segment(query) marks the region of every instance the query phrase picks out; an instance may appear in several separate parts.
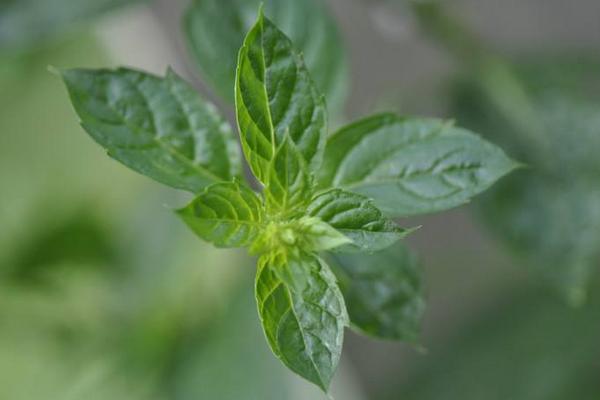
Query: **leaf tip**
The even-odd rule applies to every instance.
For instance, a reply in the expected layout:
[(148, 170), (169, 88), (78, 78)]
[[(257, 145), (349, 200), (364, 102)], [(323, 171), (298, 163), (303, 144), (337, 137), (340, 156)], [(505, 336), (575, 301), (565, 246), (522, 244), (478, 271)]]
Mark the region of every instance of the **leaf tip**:
[(63, 73), (61, 69), (52, 65), (47, 65), (47, 71), (52, 74), (61, 78), (63, 77)]
[(168, 65), (166, 71), (165, 76), (170, 79), (176, 77), (178, 77), (178, 75), (175, 71), (171, 65)]
[(418, 225), (413, 227), (405, 229), (405, 232), (404, 236), (408, 236), (408, 235), (413, 233), (419, 230), (424, 226), (422, 225)]
[(529, 164), (518, 161), (511, 159), (512, 164), (512, 168), (511, 171), (513, 171), (523, 169), (530, 169), (532, 168)]
[(264, 18), (264, 3), (262, 0), (259, 4), (257, 19), (257, 21), (262, 21)]

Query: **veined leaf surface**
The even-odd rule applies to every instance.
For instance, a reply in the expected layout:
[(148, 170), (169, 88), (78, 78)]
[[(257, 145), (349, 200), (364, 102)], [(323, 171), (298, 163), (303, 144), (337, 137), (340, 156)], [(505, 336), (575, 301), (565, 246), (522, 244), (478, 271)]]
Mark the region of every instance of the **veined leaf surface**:
[(392, 221), (384, 217), (379, 209), (367, 197), (340, 189), (332, 189), (317, 196), (312, 200), (307, 209), (308, 215), (320, 218), (352, 240), (352, 244), (341, 248), (339, 250), (372, 252), (384, 249), (404, 237), (410, 231), (402, 228)]
[(289, 136), (309, 167), (314, 167), (320, 163), (324, 145), (326, 125), (326, 112), (323, 98), (318, 92), (310, 77), (302, 59), (294, 50), (290, 41), (275, 25), (261, 14), (253, 28), (249, 32), (239, 53), (235, 88), (236, 96), (236, 113), (244, 153), (254, 174), (263, 184), (267, 183), (269, 167), (280, 144)]
[(417, 119), (401, 118), (391, 114), (381, 114), (359, 121), (340, 130), (328, 139), (323, 166), (320, 171), (320, 186), (325, 187), (333, 186), (360, 193), (372, 199), (386, 214), (396, 217), (436, 212), (461, 205), (490, 186), (497, 180), (515, 168), (517, 164), (505, 155), (502, 150), (472, 133), (446, 122), (434, 119)]
[(65, 70), (62, 74), (74, 107), (81, 120), (81, 125), (95, 141), (105, 148), (110, 156), (136, 171), (172, 187), (197, 193), (210, 184), (231, 179), (241, 173), (239, 150), (230, 127), (211, 104), (206, 102), (185, 82), (172, 71), (162, 78), (146, 73), (124, 68), (113, 70), (101, 69), (97, 70), (81, 69)]
[(344, 332), (344, 328), (349, 323), (343, 299), (332, 273), (324, 262), (315, 256), (307, 254), (289, 258), (273, 254), (269, 254), (262, 257), (259, 261), (256, 283), (256, 295), (259, 313), (268, 342), (275, 355), (294, 372), (327, 391), (341, 355)]
[(244, 247), (249, 246), (264, 228), (262, 203), (259, 197), (250, 189), (236, 182), (215, 184), (208, 187), (195, 199), (187, 206), (176, 212), (188, 226), (201, 238), (219, 247)]

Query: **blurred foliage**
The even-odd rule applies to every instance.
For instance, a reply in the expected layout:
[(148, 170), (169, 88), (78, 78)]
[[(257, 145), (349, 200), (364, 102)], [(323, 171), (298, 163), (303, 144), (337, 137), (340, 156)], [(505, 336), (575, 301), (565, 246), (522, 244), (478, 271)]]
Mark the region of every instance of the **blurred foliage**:
[[(492, 138), (529, 166), (526, 170), (501, 182), (481, 202), (482, 215), (490, 228), (542, 276), (564, 292), (572, 303), (578, 304), (584, 301), (587, 283), (594, 270), (600, 263), (600, 201), (600, 164), (596, 155), (600, 145), (600, 64), (577, 59), (562, 58), (549, 60), (539, 59), (522, 67), (513, 67), (515, 79), (522, 87), (531, 109), (531, 123), (524, 125), (516, 123), (512, 115), (507, 115), (487, 93), (502, 82), (492, 82), (493, 76), (486, 77), (487, 90), (477, 83), (463, 81), (455, 90), (455, 110), (458, 118)], [(500, 102), (511, 102), (510, 97)]]
[(584, 307), (574, 310), (558, 300), (531, 287), (525, 290), (508, 293), (505, 302), (484, 311), (477, 321), (467, 325), (452, 341), (431, 349), (415, 376), (407, 384), (395, 387), (394, 391), (379, 397), (383, 399), (430, 400), (478, 400), (482, 399), (491, 400), (588, 400), (597, 399), (600, 388), (597, 376), (600, 365), (600, 348), (597, 344), (600, 333), (600, 296), (591, 295), (589, 303)]
[(18, 50), (34, 46), (38, 47), (42, 44), (46, 43), (58, 34), (68, 31), (72, 24), (84, 21), (118, 7), (141, 0), (15, 0), (0, 0), (0, 50)]
[(596, 155), (600, 145), (600, 61), (589, 57), (560, 54), (553, 56), (533, 55), (513, 63), (496, 54), (447, 9), (442, 1), (410, 2), (416, 17), (423, 28), (462, 63), (463, 71), (453, 88), (451, 113), (463, 124), (482, 133), (508, 151), (511, 156), (526, 164), (528, 168), (507, 178), (482, 197), (480, 210), (486, 225), (526, 264), (536, 271), (540, 277), (559, 289), (572, 304), (580, 304), (585, 300), (587, 283), (600, 262), (600, 198), (600, 164)]
[(65, 220), (59, 220), (57, 226), (43, 226), (29, 241), (25, 242), (11, 263), (12, 269), (9, 274), (14, 280), (27, 283), (43, 281), (47, 267), (55, 268), (56, 264), (64, 263), (79, 268), (93, 264), (103, 264), (109, 268), (116, 267), (116, 250), (108, 233), (92, 215), (85, 213), (69, 215)]

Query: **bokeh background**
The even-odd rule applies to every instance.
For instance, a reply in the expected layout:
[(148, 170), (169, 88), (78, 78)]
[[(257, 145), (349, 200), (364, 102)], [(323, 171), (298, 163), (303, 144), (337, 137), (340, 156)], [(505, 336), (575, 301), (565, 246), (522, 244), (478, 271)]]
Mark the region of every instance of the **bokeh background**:
[[(427, 308), (418, 345), (373, 340), (348, 332), (341, 366), (333, 385), (332, 395), (339, 400), (453, 399), (520, 400), (594, 400), (600, 398), (600, 297), (597, 292), (600, 248), (600, 3), (596, 0), (449, 0), (431, 3), (396, 0), (333, 0), (324, 2), (340, 30), (349, 65), (348, 95), (339, 122), (383, 110), (453, 118), (505, 148), (511, 156), (529, 165), (469, 205), (437, 215), (401, 221), (407, 225), (424, 225), (407, 243), (419, 257)], [(255, 263), (242, 252), (217, 250), (196, 239), (169, 210), (186, 202), (186, 195), (163, 187), (110, 160), (79, 126), (61, 82), (46, 67), (106, 67), (126, 65), (162, 74), (171, 65), (210, 99), (227, 107), (211, 90), (187, 50), (180, 25), (187, 0), (0, 0), (0, 400), (143, 399), (300, 400), (325, 398), (319, 391), (288, 372), (269, 352), (256, 316), (252, 285)]]

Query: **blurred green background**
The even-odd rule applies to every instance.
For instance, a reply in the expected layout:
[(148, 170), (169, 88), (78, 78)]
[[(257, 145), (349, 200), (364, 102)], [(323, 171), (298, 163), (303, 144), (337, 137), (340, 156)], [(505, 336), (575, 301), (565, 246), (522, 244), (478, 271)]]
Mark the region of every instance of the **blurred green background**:
[[(600, 398), (600, 298), (597, 293), (600, 252), (600, 66), (600, 4), (594, 0), (445, 1), (417, 3), (399, 0), (333, 0), (323, 3), (339, 27), (346, 49), (349, 75), (346, 106), (338, 119), (352, 119), (380, 109), (453, 118), (505, 148), (512, 156), (528, 165), (471, 205), (439, 215), (406, 222), (425, 226), (408, 243), (420, 255), (428, 303), (419, 346), (371, 340), (348, 332), (341, 368), (334, 382), (333, 395), (338, 400), (454, 399), (519, 400), (592, 400)], [(222, 105), (227, 103), (212, 95), (187, 50), (179, 24), (187, 1), (49, 0), (0, 0), (0, 400), (138, 399), (301, 400), (325, 398), (318, 390), (286, 371), (269, 352), (258, 323), (252, 289), (254, 263), (242, 252), (217, 250), (197, 240), (169, 210), (184, 203), (187, 195), (164, 188), (110, 160), (79, 126), (60, 81), (46, 67), (98, 67), (127, 65), (162, 73), (168, 64), (187, 76), (205, 94)]]

